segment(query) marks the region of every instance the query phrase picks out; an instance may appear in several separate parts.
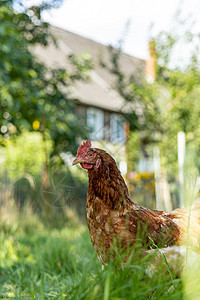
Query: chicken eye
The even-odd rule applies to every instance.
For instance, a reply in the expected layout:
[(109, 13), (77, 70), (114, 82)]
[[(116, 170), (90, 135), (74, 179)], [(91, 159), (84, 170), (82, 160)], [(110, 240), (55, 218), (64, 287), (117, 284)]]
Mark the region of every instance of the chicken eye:
[(93, 153), (89, 153), (88, 156), (88, 157), (92, 158), (93, 157)]

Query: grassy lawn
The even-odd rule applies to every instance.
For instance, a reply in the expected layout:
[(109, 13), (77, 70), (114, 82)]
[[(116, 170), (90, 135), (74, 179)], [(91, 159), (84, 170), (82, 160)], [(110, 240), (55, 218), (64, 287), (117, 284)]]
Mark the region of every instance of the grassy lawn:
[(123, 268), (118, 265), (113, 265), (103, 268), (98, 260), (91, 244), (88, 232), (87, 227), (83, 225), (68, 224), (58, 229), (46, 227), (36, 216), (21, 216), (18, 221), (7, 221), (6, 220), (0, 222), (0, 299), (102, 299), (106, 300), (111, 299), (183, 299), (183, 289), (181, 279), (173, 278), (173, 274), (169, 274), (165, 268), (152, 276), (149, 276), (147, 270), (147, 262), (139, 261), (131, 265), (129, 264)]

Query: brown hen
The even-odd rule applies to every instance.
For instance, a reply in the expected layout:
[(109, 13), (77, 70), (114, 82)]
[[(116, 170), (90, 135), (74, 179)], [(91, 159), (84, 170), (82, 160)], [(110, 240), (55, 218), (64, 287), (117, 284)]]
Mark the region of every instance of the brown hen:
[(137, 241), (140, 243), (142, 252), (145, 253), (146, 250), (151, 249), (153, 245), (160, 248), (176, 245), (182, 245), (185, 240), (188, 227), (188, 216), (191, 215), (192, 225), (191, 231), (194, 232), (191, 236), (192, 241), (198, 246), (199, 223), (199, 207), (194, 208), (190, 211), (189, 209), (178, 209), (168, 213), (161, 211), (153, 210), (140, 206), (132, 201), (129, 194), (128, 189), (113, 157), (104, 150), (91, 147), (91, 142), (86, 140), (78, 149), (76, 158), (73, 162), (73, 165), (80, 163), (83, 169), (88, 170), (89, 182), (87, 197), (87, 221), (92, 243), (97, 254), (101, 262), (105, 264), (110, 256), (110, 250), (114, 241), (125, 251), (133, 246)]

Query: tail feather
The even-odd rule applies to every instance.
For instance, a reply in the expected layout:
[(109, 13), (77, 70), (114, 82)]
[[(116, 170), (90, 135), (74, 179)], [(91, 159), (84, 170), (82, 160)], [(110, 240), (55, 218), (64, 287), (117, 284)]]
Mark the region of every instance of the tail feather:
[(166, 214), (173, 222), (177, 224), (180, 231), (180, 238), (179, 238), (177, 243), (180, 245), (184, 245), (188, 244), (194, 248), (200, 250), (200, 204), (199, 202), (195, 202), (192, 206), (187, 208), (181, 209), (176, 209), (170, 213)]

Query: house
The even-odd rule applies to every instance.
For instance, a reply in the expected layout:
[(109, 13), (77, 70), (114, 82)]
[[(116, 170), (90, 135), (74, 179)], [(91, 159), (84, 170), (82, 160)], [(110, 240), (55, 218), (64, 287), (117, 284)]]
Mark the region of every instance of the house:
[[(92, 141), (93, 146), (98, 146), (99, 144), (106, 149), (117, 158), (125, 172), (125, 164), (124, 164), (126, 153), (126, 128), (128, 128), (123, 115), (130, 112), (132, 108), (128, 102), (127, 104), (121, 96), (113, 89), (114, 77), (106, 70), (100, 66), (99, 62), (101, 58), (105, 63), (109, 63), (109, 54), (106, 46), (89, 39), (59, 28), (53, 26), (51, 27), (53, 35), (56, 37), (58, 47), (52, 44), (47, 47), (36, 46), (34, 49), (34, 53), (44, 62), (51, 67), (68, 67), (67, 61), (66, 57), (70, 54), (80, 55), (86, 51), (90, 54), (94, 64), (94, 68), (90, 73), (91, 80), (87, 83), (79, 82), (74, 86), (73, 96), (76, 100), (76, 110), (78, 114), (86, 120), (87, 124), (91, 127), (92, 131), (89, 137)], [(142, 76), (145, 71), (145, 61), (131, 56), (122, 52), (120, 59), (121, 70), (126, 74), (136, 74), (136, 76)]]
[[(67, 61), (67, 56), (72, 54), (80, 55), (85, 52), (89, 53), (94, 63), (94, 68), (90, 73), (91, 80), (87, 83), (79, 81), (74, 87), (72, 92), (76, 105), (76, 113), (90, 126), (92, 130), (89, 138), (91, 139), (93, 147), (101, 147), (114, 156), (123, 175), (127, 174), (127, 160), (126, 145), (128, 134), (128, 126), (123, 115), (128, 114), (134, 110), (139, 109), (141, 114), (141, 107), (133, 107), (133, 105), (125, 101), (116, 91), (113, 87), (115, 79), (112, 74), (100, 66), (99, 61), (103, 60), (105, 64), (110, 64), (108, 47), (89, 39), (59, 28), (52, 26), (52, 34), (56, 37), (58, 46), (51, 44), (47, 47), (36, 46), (33, 51), (40, 59), (50, 67), (54, 67), (69, 68), (69, 64)], [(141, 153), (137, 168), (138, 173), (130, 172), (126, 177), (131, 192), (131, 174), (134, 173), (137, 177), (136, 182), (138, 186), (138, 178), (144, 179), (139, 186), (138, 191), (134, 189), (134, 196), (139, 200), (141, 197), (141, 203), (155, 208), (154, 181), (154, 176), (153, 174), (155, 166), (152, 158), (143, 157)], [(125, 53), (121, 53), (120, 58), (120, 66), (123, 73), (128, 75), (133, 74), (137, 78), (146, 77), (147, 82), (152, 83), (155, 79), (155, 57), (152, 45), (150, 41), (149, 46), (150, 58), (146, 61), (133, 57)], [(67, 163), (71, 165), (72, 157), (67, 153), (63, 153), (63, 158)], [(141, 186), (144, 188), (141, 193)]]

